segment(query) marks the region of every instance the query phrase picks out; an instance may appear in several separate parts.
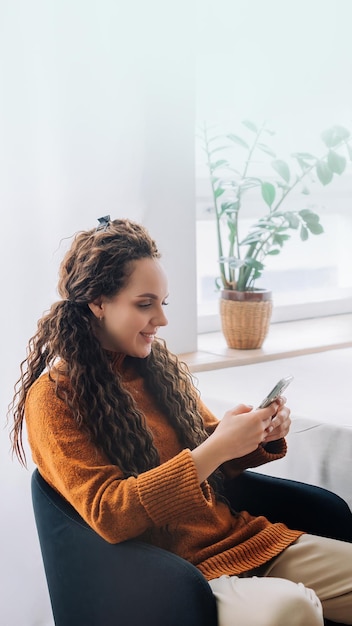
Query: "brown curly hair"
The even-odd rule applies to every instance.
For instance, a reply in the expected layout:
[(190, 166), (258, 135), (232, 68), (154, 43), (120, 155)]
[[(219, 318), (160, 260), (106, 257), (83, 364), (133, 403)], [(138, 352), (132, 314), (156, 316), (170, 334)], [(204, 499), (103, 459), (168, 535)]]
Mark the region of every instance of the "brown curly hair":
[[(144, 258), (159, 258), (157, 247), (144, 227), (126, 219), (118, 219), (108, 223), (106, 229), (81, 232), (76, 235), (60, 266), (58, 290), (62, 300), (53, 304), (50, 310), (39, 320), (36, 334), (29, 341), (26, 358), (21, 364), (21, 376), (15, 387), (15, 394), (9, 409), (14, 418), (11, 434), (13, 451), (24, 466), (26, 462), (22, 436), (26, 397), (31, 386), (46, 368), (55, 384), (57, 395), (67, 403), (77, 424), (84, 429), (111, 462), (119, 466), (125, 476), (134, 476), (160, 464), (159, 455), (143, 415), (138, 409), (131, 395), (125, 390), (120, 377), (113, 370), (111, 357), (101, 346), (93, 331), (94, 317), (88, 305), (101, 296), (112, 297), (125, 287), (133, 268), (132, 262)], [(144, 359), (130, 357), (164, 413), (176, 431), (182, 446), (192, 449), (201, 443), (207, 436), (197, 405), (198, 395), (186, 366), (167, 350), (164, 342), (158, 340), (153, 343), (151, 353)], [(57, 360), (64, 361), (69, 387), (63, 384), (55, 366)]]

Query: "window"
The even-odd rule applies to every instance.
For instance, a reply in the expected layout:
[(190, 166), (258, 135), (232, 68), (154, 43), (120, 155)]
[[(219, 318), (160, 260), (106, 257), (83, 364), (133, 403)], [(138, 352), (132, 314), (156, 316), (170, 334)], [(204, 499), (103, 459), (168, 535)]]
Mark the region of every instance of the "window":
[[(220, 0), (216, 3), (202, 3), (198, 13), (197, 98), (197, 120), (218, 124), (222, 130), (246, 136), (241, 120), (250, 119), (260, 124), (265, 120), (275, 133), (273, 140), (277, 157), (287, 159), (292, 152), (307, 151), (319, 156), (324, 148), (319, 134), (334, 123), (346, 126), (352, 133), (352, 61), (348, 50), (349, 28), (352, 18), (352, 6), (349, 0), (338, 0), (333, 13), (328, 1), (284, 3), (272, 0), (263, 3), (259, 0)], [(298, 195), (290, 197), (290, 209), (299, 201), (303, 208), (315, 207), (319, 212), (325, 233), (303, 243), (294, 232), (278, 257), (266, 258), (266, 269), (257, 285), (273, 289), (274, 299), (274, 321), (350, 311), (352, 306), (352, 166), (349, 161), (345, 172), (326, 186), (317, 183), (310, 186), (312, 193), (308, 196)], [(218, 274), (214, 220), (208, 209), (211, 204), (210, 188), (202, 150), (197, 144), (196, 160), (198, 297), (199, 331), (214, 330), (213, 321), (218, 319), (218, 295), (215, 288), (215, 279)], [(246, 233), (246, 220), (250, 225), (259, 215), (254, 191), (248, 202), (248, 212), (240, 224)]]

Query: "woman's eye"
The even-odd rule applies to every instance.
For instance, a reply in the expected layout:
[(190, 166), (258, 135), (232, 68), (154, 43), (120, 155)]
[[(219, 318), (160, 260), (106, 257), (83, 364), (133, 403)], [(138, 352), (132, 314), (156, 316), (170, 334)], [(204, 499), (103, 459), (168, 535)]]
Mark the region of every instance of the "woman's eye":
[[(140, 308), (146, 308), (151, 307), (153, 303), (151, 302), (141, 302), (136, 305)], [(163, 306), (167, 306), (169, 303), (165, 301), (160, 304)]]

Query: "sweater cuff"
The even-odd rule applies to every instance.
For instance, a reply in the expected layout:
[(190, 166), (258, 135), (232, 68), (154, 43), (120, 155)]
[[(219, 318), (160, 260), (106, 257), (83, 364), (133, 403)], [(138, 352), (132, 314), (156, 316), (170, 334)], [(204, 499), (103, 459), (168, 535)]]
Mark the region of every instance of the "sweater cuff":
[(243, 471), (249, 468), (254, 468), (275, 460), (278, 460), (284, 457), (287, 451), (287, 444), (284, 438), (258, 446), (258, 448), (249, 454), (244, 456), (227, 462), (223, 464), (222, 468), (226, 476), (231, 478), (234, 475), (238, 475), (238, 471)]
[(159, 466), (139, 475), (137, 479), (137, 488), (141, 502), (149, 516), (155, 525), (162, 526), (172, 521), (176, 521), (200, 506), (205, 509), (209, 504), (200, 485), (197, 472), (190, 450), (186, 449), (168, 461)]

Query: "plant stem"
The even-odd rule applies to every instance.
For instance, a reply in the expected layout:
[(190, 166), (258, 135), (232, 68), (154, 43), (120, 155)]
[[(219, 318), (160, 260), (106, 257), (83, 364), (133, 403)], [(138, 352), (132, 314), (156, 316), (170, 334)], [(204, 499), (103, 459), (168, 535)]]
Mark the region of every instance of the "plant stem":
[[(242, 177), (242, 181), (246, 178), (248, 170), (252, 157), (254, 151), (258, 143), (260, 137), (265, 127), (265, 122), (259, 129), (256, 135), (253, 143), (249, 150), (248, 155), (243, 172)], [(252, 268), (244, 266), (239, 269), (239, 274), (237, 284), (237, 289), (242, 291), (245, 287), (249, 278)], [(236, 214), (237, 252), (237, 258), (240, 260), (241, 256), (239, 240), (238, 229), (239, 209)], [(238, 198), (239, 206), (241, 205), (241, 201), (242, 191), (240, 187), (238, 194)], [(255, 250), (255, 244), (252, 244), (249, 249), (249, 251)], [(250, 253), (245, 256), (251, 256), (252, 252)], [(251, 247), (254, 245), (254, 248)]]
[(204, 121), (203, 133), (205, 144), (205, 149), (207, 157), (207, 165), (210, 173), (210, 177), (213, 200), (214, 207), (215, 211), (216, 225), (217, 238), (219, 257), (219, 263), (221, 278), (224, 288), (229, 288), (229, 282), (226, 276), (225, 263), (220, 260), (223, 256), (223, 251), (221, 235), (221, 226), (216, 194), (216, 191), (213, 179), (213, 173), (212, 166), (210, 158), (210, 151), (206, 124)]

